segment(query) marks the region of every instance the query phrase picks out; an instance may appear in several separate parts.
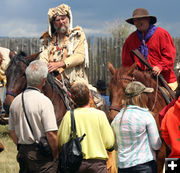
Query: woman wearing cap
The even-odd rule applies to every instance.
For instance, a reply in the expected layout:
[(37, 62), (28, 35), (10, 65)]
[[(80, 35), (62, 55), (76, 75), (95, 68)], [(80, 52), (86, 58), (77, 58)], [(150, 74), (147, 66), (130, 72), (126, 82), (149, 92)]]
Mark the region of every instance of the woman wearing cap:
[(144, 172), (149, 173), (153, 173), (157, 172), (157, 168), (155, 160), (156, 160), (155, 155), (155, 150), (159, 150), (161, 146), (161, 142), (155, 120), (152, 115), (149, 111), (146, 105), (148, 101), (147, 93), (150, 93), (154, 91), (153, 88), (149, 88), (145, 87), (141, 82), (133, 81), (127, 85), (125, 90), (124, 107), (117, 115), (114, 119), (111, 125), (112, 125), (116, 138), (117, 149), (118, 159), (117, 157), (118, 168), (118, 172), (123, 173), (134, 173), (138, 172), (139, 173)]
[(151, 16), (146, 9), (142, 8), (138, 8), (133, 11), (133, 12), (132, 18), (130, 18), (125, 21), (133, 25), (138, 29), (130, 35), (126, 40), (123, 46), (122, 57), (122, 64), (124, 67), (128, 67), (132, 65), (135, 61), (140, 69), (142, 70), (146, 70), (146, 68), (137, 58), (137, 57), (131, 54), (131, 50), (138, 49), (139, 49), (142, 54), (152, 67), (153, 69), (153, 73), (156, 75), (162, 74), (164, 78), (171, 88), (171, 89), (175, 90), (177, 87), (177, 81), (176, 76), (173, 70), (175, 60), (176, 52), (175, 46), (172, 38), (168, 32), (164, 29), (160, 27), (155, 26), (154, 24), (156, 23), (157, 19), (155, 16)]

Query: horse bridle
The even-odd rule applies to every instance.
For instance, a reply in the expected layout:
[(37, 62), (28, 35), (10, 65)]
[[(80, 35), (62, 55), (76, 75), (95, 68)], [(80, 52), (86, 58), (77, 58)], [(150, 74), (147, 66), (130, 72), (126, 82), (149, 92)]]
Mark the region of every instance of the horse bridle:
[[(109, 108), (110, 112), (112, 110), (117, 112), (121, 112), (120, 111), (122, 108), (123, 104), (119, 105), (121, 106), (111, 105)], [(122, 75), (122, 77), (118, 80), (127, 80), (131, 82), (135, 80), (135, 77), (134, 76), (132, 77), (126, 75)]]

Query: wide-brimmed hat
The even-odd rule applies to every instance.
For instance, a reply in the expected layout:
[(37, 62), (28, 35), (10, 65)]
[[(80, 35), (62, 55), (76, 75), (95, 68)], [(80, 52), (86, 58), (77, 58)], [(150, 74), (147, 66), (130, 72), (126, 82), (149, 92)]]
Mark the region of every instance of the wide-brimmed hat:
[(146, 93), (150, 93), (154, 91), (154, 90), (153, 88), (149, 88), (145, 86), (145, 85), (138, 81), (134, 81), (130, 83), (129, 83), (126, 88), (125, 90), (125, 94), (127, 97), (131, 97), (136, 96), (140, 94), (145, 92)]
[(153, 24), (157, 22), (157, 18), (154, 16), (149, 15), (149, 13), (147, 9), (143, 8), (138, 8), (134, 10), (133, 13), (132, 18), (127, 19), (126, 22), (127, 22), (134, 25), (134, 23), (133, 19), (146, 18), (147, 18), (147, 17), (151, 19), (150, 23)]

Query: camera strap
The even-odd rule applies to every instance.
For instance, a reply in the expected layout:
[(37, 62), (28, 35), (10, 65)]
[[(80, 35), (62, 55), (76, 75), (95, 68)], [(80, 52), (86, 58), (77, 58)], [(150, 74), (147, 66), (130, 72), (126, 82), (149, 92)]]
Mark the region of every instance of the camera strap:
[(25, 116), (30, 129), (34, 137), (34, 134), (32, 128), (28, 119), (25, 107), (24, 100), (24, 90), (22, 93), (22, 105)]
[[(32, 128), (28, 119), (25, 107), (24, 100), (24, 90), (22, 93), (22, 105), (25, 116), (30, 129), (33, 136), (34, 136), (34, 134)], [(30, 87), (26, 88), (29, 89), (40, 91), (36, 88), (32, 87)]]
[(71, 136), (76, 136), (76, 127), (74, 115), (74, 109), (72, 109), (70, 110), (71, 116)]

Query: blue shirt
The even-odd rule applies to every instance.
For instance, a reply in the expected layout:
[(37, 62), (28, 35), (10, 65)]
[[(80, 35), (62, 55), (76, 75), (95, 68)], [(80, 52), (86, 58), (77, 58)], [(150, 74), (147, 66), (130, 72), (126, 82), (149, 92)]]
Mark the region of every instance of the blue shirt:
[[(152, 149), (154, 150), (158, 150), (161, 146), (161, 140), (159, 136), (158, 130), (154, 118), (151, 114), (147, 109), (132, 105), (129, 105), (126, 110), (122, 119), (122, 116), (124, 109), (121, 110), (114, 119), (111, 125), (112, 125), (114, 131), (116, 136), (116, 142), (118, 150), (118, 167), (121, 168), (127, 168), (148, 162), (154, 160)], [(121, 126), (120, 124), (121, 121)]]
[(109, 108), (110, 106), (109, 96), (102, 94), (102, 96), (105, 100), (108, 106)]

